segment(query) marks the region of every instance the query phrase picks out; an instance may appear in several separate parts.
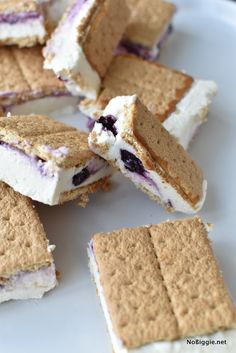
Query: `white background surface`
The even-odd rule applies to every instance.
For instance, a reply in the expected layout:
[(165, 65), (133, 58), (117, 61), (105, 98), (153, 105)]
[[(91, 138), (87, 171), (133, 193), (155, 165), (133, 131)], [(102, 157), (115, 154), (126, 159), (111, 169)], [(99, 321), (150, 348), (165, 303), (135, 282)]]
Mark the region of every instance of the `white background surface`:
[[(40, 301), (14, 302), (5, 303), (0, 306), (0, 353), (111, 353), (111, 347), (104, 320), (94, 286), (91, 281), (87, 263), (86, 247), (91, 235), (96, 232), (112, 230), (123, 226), (135, 226), (163, 221), (169, 218), (179, 218), (184, 216), (179, 214), (169, 215), (157, 204), (149, 200), (147, 196), (136, 190), (130, 182), (118, 175), (115, 179), (111, 193), (94, 195), (86, 209), (79, 208), (73, 203), (51, 208), (43, 205), (37, 205), (42, 220), (51, 243), (56, 244), (55, 257), (57, 267), (62, 275), (59, 286)], [(214, 79), (219, 84), (219, 95), (214, 101), (208, 122), (201, 130), (193, 142), (190, 152), (203, 168), (209, 184), (209, 188), (206, 203), (200, 214), (204, 220), (214, 223), (215, 227), (211, 235), (214, 248), (227, 283), (236, 302), (236, 208), (235, 204), (236, 190), (236, 55), (236, 4), (218, 0), (178, 0), (179, 8), (174, 22), (175, 30), (162, 53), (161, 62), (178, 69), (183, 69), (198, 78)], [(76, 125), (79, 117), (70, 117), (67, 122)]]

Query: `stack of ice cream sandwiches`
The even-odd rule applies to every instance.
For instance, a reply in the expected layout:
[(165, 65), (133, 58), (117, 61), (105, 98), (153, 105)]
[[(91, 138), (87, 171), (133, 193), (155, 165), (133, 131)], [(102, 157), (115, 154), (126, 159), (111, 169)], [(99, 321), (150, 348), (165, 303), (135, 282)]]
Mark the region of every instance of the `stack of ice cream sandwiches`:
[[(207, 79), (196, 78), (156, 62), (161, 50), (173, 29), (172, 22), (176, 9), (173, 4), (160, 0), (88, 0), (44, 1), (8, 0), (0, 3), (0, 109), (0, 300), (39, 298), (58, 284), (52, 253), (54, 246), (49, 244), (33, 202), (37, 201), (52, 206), (75, 200), (84, 208), (89, 200), (89, 194), (101, 190), (112, 192), (111, 179), (117, 170), (149, 197), (151, 202), (158, 202), (168, 212), (180, 212), (193, 215), (201, 210), (207, 195), (207, 182), (202, 171), (187, 150), (201, 124), (206, 121), (212, 98), (217, 92), (217, 83)], [(94, 235), (88, 246), (89, 261), (115, 353), (145, 353), (188, 352), (183, 342), (186, 337), (206, 336), (210, 339), (227, 339), (236, 346), (236, 311), (219, 269), (208, 238), (209, 225), (196, 216), (191, 218), (134, 228), (127, 228)], [(88, 131), (82, 131), (58, 121), (57, 117), (66, 112), (80, 111), (88, 120)]]

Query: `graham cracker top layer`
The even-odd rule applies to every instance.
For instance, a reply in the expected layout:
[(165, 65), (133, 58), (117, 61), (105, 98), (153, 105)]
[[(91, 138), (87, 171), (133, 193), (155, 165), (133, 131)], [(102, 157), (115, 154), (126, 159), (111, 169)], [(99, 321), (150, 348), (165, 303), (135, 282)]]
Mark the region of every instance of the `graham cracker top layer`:
[(168, 117), (176, 108), (176, 106), (190, 88), (193, 82), (193, 78), (187, 75), (172, 69), (166, 67), (157, 63), (152, 63), (131, 55), (122, 55), (115, 58), (114, 59), (102, 83), (102, 89), (97, 101), (92, 101), (86, 100), (82, 101), (81, 106), (94, 106), (99, 110), (104, 110), (109, 101), (116, 96), (129, 95), (138, 95), (141, 100), (148, 108), (161, 122), (165, 121)]
[(93, 68), (99, 73), (100, 77), (104, 77), (113, 58), (115, 50), (117, 47), (123, 35), (128, 23), (130, 13), (125, 0), (107, 0), (100, 2), (100, 6), (89, 23), (89, 30), (83, 34), (83, 49), (88, 60)]
[(96, 234), (93, 238), (93, 249), (98, 267), (102, 286), (114, 330), (127, 349), (135, 348), (152, 342), (178, 339), (189, 336), (205, 335), (220, 330), (235, 327), (236, 323), (236, 312), (213, 254), (204, 224), (199, 218), (194, 218), (176, 221), (168, 221), (159, 225), (129, 229), (123, 229), (113, 232)]
[(204, 180), (202, 171), (192, 159), (190, 155), (161, 124), (154, 116), (137, 98), (132, 105), (126, 108), (125, 114), (128, 118), (125, 122), (125, 132), (123, 138), (135, 148), (137, 152), (145, 167), (152, 170), (155, 170), (182, 195), (182, 197), (192, 204), (193, 208), (202, 199), (203, 195), (203, 180)]
[(134, 6), (132, 0), (128, 0), (128, 4), (130, 1), (131, 13), (131, 17), (127, 28), (124, 37), (130, 41), (136, 43), (140, 44), (150, 49), (157, 44), (167, 27), (170, 23), (175, 11), (175, 5), (161, 0), (148, 0), (148, 4), (145, 0), (136, 1), (136, 6)]
[(39, 6), (37, 3), (37, 1), (31, 0), (5, 0), (0, 2), (0, 13), (20, 13), (32, 11), (35, 12), (35, 11), (39, 11)]
[(5, 96), (7, 93), (12, 94), (11, 103), (14, 104), (31, 98), (32, 99), (42, 96), (46, 96), (54, 94), (67, 93), (67, 91), (63, 83), (59, 80), (57, 78), (52, 71), (43, 69), (42, 46), (37, 46), (32, 48), (21, 48), (21, 49), (14, 47), (8, 48), (4, 47), (0, 48), (0, 103), (4, 103)]
[(85, 164), (95, 156), (95, 154), (89, 150), (87, 139), (88, 139), (88, 134), (67, 125), (44, 116), (30, 115), (26, 116), (14, 116), (9, 118), (5, 117), (0, 117), (0, 140), (10, 145), (23, 151), (29, 155), (36, 156), (45, 161), (52, 160), (60, 167), (65, 168), (69, 168), (77, 166), (82, 166)]
[(51, 253), (47, 250), (48, 245), (44, 230), (36, 211), (33, 207), (31, 200), (14, 191), (14, 190), (7, 185), (1, 182), (0, 185), (0, 266), (0, 283), (4, 284), (4, 280), (6, 280), (11, 276), (16, 274), (21, 271), (34, 271), (44, 266), (49, 266), (53, 261)]

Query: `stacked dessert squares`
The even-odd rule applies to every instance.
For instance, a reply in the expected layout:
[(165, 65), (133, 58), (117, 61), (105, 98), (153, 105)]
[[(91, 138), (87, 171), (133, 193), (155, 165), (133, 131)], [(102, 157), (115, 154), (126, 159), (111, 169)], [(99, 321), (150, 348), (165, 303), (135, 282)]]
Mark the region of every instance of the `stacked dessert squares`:
[[(138, 0), (86, 0), (62, 1), (58, 4), (54, 1), (18, 1), (8, 0), (0, 4), (0, 111), (0, 302), (16, 299), (40, 298), (57, 285), (57, 274), (52, 254), (55, 246), (49, 244), (35, 207), (34, 200), (49, 206), (60, 205), (76, 199), (81, 206), (86, 207), (91, 193), (110, 190), (112, 177), (117, 170), (153, 201), (158, 203), (168, 212), (180, 212), (184, 214), (196, 214), (202, 209), (207, 195), (207, 181), (201, 168), (193, 159), (187, 150), (200, 125), (206, 120), (212, 98), (217, 92), (217, 84), (211, 80), (195, 78), (191, 75), (157, 63), (162, 46), (173, 29), (172, 22), (176, 9), (175, 5), (161, 0)], [(228, 337), (231, 353), (236, 344), (236, 311), (212, 250), (208, 235), (211, 225), (196, 217), (131, 228), (124, 228), (94, 235), (88, 247), (90, 269), (95, 282), (115, 353), (156, 353), (187, 352), (185, 341), (187, 337), (206, 336), (211, 339)], [(60, 108), (67, 108), (73, 105), (88, 118), (89, 130), (83, 131), (58, 121)], [(47, 115), (56, 111), (56, 120)]]

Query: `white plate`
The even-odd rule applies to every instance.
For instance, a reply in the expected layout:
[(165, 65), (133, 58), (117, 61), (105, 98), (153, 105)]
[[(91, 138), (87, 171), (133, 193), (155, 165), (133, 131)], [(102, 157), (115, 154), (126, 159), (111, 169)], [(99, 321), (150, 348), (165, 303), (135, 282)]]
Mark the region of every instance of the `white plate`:
[[(162, 222), (168, 218), (184, 217), (180, 214), (169, 215), (162, 208), (136, 189), (132, 184), (121, 176), (116, 176), (112, 192), (106, 194), (100, 193), (91, 197), (91, 202), (86, 209), (79, 208), (73, 203), (58, 207), (37, 206), (51, 243), (58, 245), (55, 252), (56, 264), (62, 275), (59, 286), (40, 301), (11, 302), (0, 305), (0, 353), (111, 353), (112, 350), (105, 323), (94, 286), (91, 281), (87, 263), (86, 245), (94, 232), (113, 230), (120, 227)], [(236, 209), (234, 199), (236, 195), (236, 167), (235, 163), (236, 141), (236, 76), (235, 72), (236, 62), (236, 4), (221, 0), (178, 0), (179, 9), (175, 21), (175, 31), (162, 53), (161, 62), (179, 69), (184, 69), (197, 77), (213, 79), (219, 84), (219, 96), (214, 100), (208, 123), (203, 127), (194, 141), (190, 152), (203, 168), (209, 183), (209, 188), (206, 203), (200, 215), (206, 220), (215, 224), (215, 228), (211, 235), (214, 248), (227, 283), (236, 301), (236, 282), (235, 278), (236, 264), (236, 238), (235, 229)], [(66, 121), (76, 125), (79, 119), (72, 117)]]

